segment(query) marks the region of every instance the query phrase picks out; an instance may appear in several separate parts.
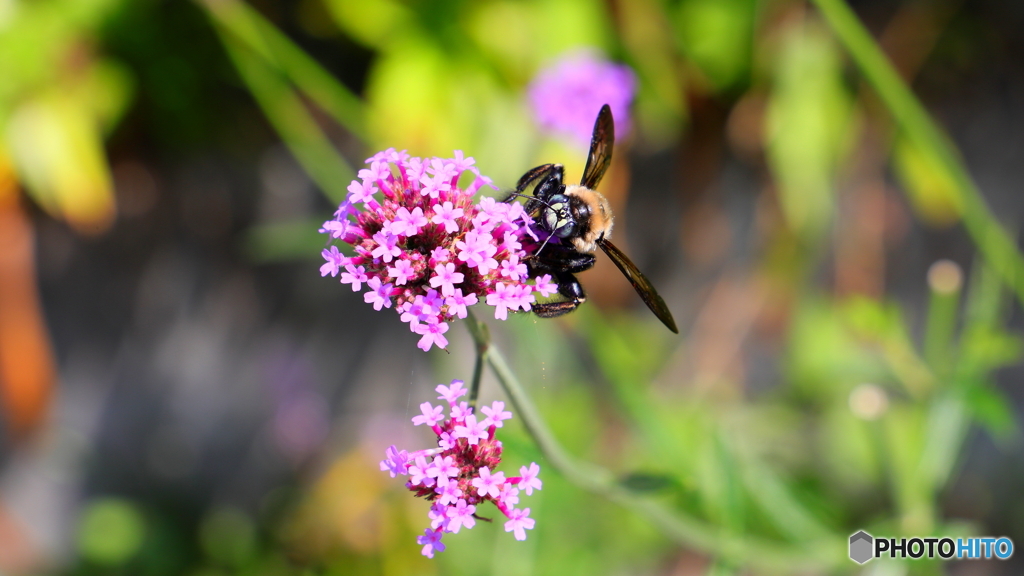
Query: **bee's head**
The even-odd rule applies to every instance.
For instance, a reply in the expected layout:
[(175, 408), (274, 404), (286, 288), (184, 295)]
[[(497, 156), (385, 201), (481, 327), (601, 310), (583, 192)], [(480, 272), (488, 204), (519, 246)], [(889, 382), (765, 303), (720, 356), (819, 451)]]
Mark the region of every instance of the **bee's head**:
[(571, 238), (577, 231), (577, 221), (572, 209), (572, 203), (569, 197), (562, 194), (555, 194), (548, 199), (547, 204), (543, 211), (544, 225), (551, 233), (560, 238)]

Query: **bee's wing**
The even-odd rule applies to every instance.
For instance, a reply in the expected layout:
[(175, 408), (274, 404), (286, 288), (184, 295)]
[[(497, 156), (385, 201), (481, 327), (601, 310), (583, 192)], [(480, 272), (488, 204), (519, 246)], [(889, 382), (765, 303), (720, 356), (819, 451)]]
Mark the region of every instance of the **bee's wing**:
[(588, 158), (580, 185), (595, 191), (598, 185), (610, 164), (615, 137), (614, 132), (614, 123), (610, 107), (606, 103), (601, 109), (595, 122)]
[(625, 276), (648, 307), (663, 324), (674, 333), (679, 333), (671, 313), (663, 300), (648, 279), (644, 276), (630, 259), (610, 241), (602, 239), (597, 242), (603, 250), (611, 259)]

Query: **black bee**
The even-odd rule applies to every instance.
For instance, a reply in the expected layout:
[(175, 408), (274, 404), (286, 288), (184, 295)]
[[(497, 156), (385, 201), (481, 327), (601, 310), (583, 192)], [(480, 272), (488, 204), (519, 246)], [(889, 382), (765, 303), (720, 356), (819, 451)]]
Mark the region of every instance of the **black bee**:
[[(531, 169), (522, 176), (507, 202), (519, 196), (529, 198), (524, 207), (538, 226), (550, 235), (526, 261), (530, 275), (551, 274), (557, 283), (559, 293), (565, 300), (533, 304), (533, 310), (539, 317), (554, 317), (573, 311), (586, 300), (586, 295), (575, 274), (590, 269), (595, 263), (595, 251), (599, 247), (608, 255), (626, 277), (649, 308), (672, 332), (679, 333), (667, 306), (650, 282), (627, 256), (609, 241), (614, 220), (608, 200), (595, 190), (610, 164), (614, 140), (614, 124), (610, 107), (606, 104), (601, 109), (595, 123), (587, 162), (580, 185), (563, 185), (564, 170), (562, 164), (547, 164)], [(531, 197), (523, 193), (533, 182), (537, 182)], [(548, 243), (550, 237), (561, 239), (558, 243)]]

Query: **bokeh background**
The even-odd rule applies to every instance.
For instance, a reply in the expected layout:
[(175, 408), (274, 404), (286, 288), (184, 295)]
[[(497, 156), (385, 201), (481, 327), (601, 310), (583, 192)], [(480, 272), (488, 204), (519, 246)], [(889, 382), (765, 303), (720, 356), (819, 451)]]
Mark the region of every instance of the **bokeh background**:
[[(1024, 561), (873, 562), (862, 568), (846, 559), (846, 538), (860, 528), (877, 535), (1005, 535), (1024, 545), (1020, 307), (1024, 284), (1018, 241), (1024, 208), (1024, 4), (1002, 0), (816, 0), (298, 0), (0, 0), (0, 574), (853, 574), (1019, 575)], [(617, 210), (616, 240), (659, 287), (681, 327), (680, 337), (660, 327), (607, 260), (581, 277), (593, 301), (558, 321), (519, 314), (490, 328), (560, 440), (575, 456), (612, 470), (628, 489), (696, 527), (700, 537), (662, 533), (642, 515), (572, 484), (550, 467), (515, 420), (504, 430), (508, 466), (540, 461), (545, 488), (528, 502), (538, 526), (518, 543), (496, 523), (445, 538), (449, 550), (428, 561), (414, 542), (426, 524), (426, 505), (377, 468), (386, 445), (413, 447), (431, 440), (408, 422), (438, 383), (471, 376), (473, 347), (462, 325), (451, 326), (449, 352), (423, 353), (393, 312), (376, 312), (337, 280), (317, 274), (324, 240), (318, 233), (365, 157), (391, 146), (425, 156), (464, 150), (503, 189), (536, 163), (563, 162), (572, 181), (581, 173), (585, 150), (536, 126), (525, 91), (533, 76), (556, 59), (583, 47), (631, 67), (638, 79), (630, 134), (620, 142), (603, 190)], [(482, 397), (503, 398), (487, 376)], [(871, 56), (881, 47), (897, 74)]]

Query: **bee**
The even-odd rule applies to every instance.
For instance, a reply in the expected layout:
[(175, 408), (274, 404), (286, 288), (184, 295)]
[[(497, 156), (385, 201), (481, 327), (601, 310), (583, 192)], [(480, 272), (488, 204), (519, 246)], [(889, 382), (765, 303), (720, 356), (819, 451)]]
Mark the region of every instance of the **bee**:
[[(595, 190), (610, 165), (614, 140), (614, 123), (610, 107), (605, 103), (596, 119), (585, 170), (579, 186), (563, 184), (564, 170), (562, 164), (545, 164), (531, 169), (522, 176), (507, 201), (512, 201), (517, 197), (527, 198), (525, 208), (537, 226), (549, 235), (526, 260), (529, 274), (534, 277), (540, 274), (552, 274), (563, 300), (533, 304), (533, 311), (542, 318), (556, 317), (573, 311), (586, 300), (586, 293), (575, 275), (593, 267), (596, 260), (595, 251), (600, 248), (610, 257), (648, 307), (663, 324), (674, 333), (679, 333), (670, 311), (651, 283), (628, 257), (610, 241), (614, 218), (608, 200)], [(523, 192), (533, 183), (537, 183), (531, 197)]]

